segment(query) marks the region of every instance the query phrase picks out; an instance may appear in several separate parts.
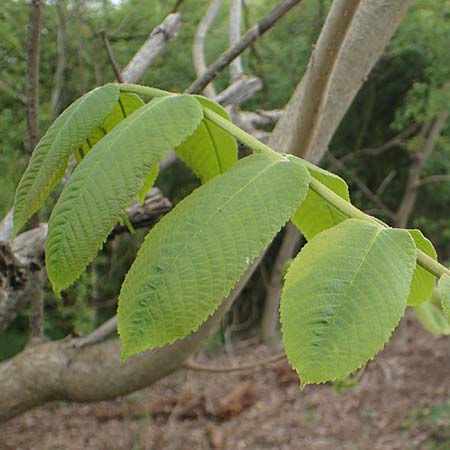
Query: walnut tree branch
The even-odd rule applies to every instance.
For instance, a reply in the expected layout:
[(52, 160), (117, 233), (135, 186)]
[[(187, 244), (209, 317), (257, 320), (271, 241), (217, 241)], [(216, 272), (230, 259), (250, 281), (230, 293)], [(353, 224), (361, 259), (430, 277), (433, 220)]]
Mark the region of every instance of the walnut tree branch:
[(160, 25), (154, 28), (150, 35), (122, 72), (123, 81), (129, 83), (137, 82), (144, 74), (169, 41), (171, 41), (176, 35), (181, 23), (181, 17), (179, 13), (173, 13), (168, 15)]
[(245, 33), (241, 40), (222, 54), (207, 70), (204, 74), (195, 80), (186, 90), (187, 93), (199, 93), (212, 81), (238, 56), (268, 30), (286, 13), (293, 7), (298, 4), (302, 0), (284, 0), (257, 24)]
[(180, 368), (189, 356), (199, 349), (209, 335), (219, 324), (224, 314), (250, 278), (257, 266), (259, 260), (252, 265), (214, 314), (194, 333), (169, 345), (141, 353), (130, 358), (123, 364), (120, 359), (121, 345), (117, 338), (79, 348), (70, 340), (43, 343), (21, 353), (9, 360), (0, 363), (0, 423), (32, 408), (56, 399), (82, 402), (112, 399), (132, 392), (150, 385)]

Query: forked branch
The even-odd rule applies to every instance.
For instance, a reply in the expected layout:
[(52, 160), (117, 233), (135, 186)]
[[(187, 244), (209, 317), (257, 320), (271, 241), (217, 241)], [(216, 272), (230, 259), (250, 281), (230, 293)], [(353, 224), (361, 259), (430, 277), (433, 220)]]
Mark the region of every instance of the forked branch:
[(213, 80), (238, 56), (247, 48), (252, 44), (263, 34), (271, 28), (276, 22), (279, 19), (302, 0), (285, 0), (280, 4), (252, 28), (246, 32), (240, 41), (221, 55), (208, 69), (205, 73), (192, 83), (186, 90), (187, 93), (199, 93)]

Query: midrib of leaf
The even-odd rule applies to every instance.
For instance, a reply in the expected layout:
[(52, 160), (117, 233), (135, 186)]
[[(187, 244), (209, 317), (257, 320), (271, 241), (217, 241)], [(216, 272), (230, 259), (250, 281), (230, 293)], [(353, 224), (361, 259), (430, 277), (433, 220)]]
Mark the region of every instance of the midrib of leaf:
[(223, 170), (219, 156), (219, 154), (216, 142), (215, 143), (214, 137), (208, 125), (208, 121), (205, 117), (204, 122), (205, 126), (208, 134), (210, 138), (213, 145), (214, 150), (217, 164), (219, 171), (219, 173), (223, 173)]
[(330, 332), (334, 325), (340, 309), (342, 305), (345, 301), (352, 287), (354, 282), (366, 261), (366, 260), (382, 229), (383, 228), (379, 228), (374, 235), (366, 251), (364, 256), (361, 260), (358, 266), (353, 274), (351, 279), (345, 291), (342, 296), (342, 298), (336, 308), (331, 322), (327, 328), (325, 333), (320, 336), (320, 341), (328, 337)]

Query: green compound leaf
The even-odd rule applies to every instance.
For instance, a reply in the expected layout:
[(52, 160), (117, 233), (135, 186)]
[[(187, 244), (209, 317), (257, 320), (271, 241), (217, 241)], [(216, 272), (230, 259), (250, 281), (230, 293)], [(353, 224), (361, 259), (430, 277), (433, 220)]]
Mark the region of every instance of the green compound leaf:
[(113, 108), (119, 97), (119, 86), (114, 84), (107, 84), (84, 95), (65, 110), (54, 122), (42, 138), (33, 153), (27, 168), (17, 188), (14, 203), (14, 233), (15, 235), (26, 222), (42, 205), (49, 194), (63, 176), (67, 168), (70, 157), (74, 151), (80, 147), (85, 139), (94, 128), (101, 124), (103, 120)]
[(357, 219), (350, 219), (321, 233), (305, 245), (290, 267), (286, 279), (280, 305), (283, 338), (287, 356), (301, 378), (302, 385), (342, 379), (360, 367), (381, 350), (404, 313), (416, 260), (416, 250), (413, 239), (407, 231), (383, 228)]
[[(415, 306), (427, 300), (431, 294), (435, 285), (435, 276), (417, 264), (416, 265), (410, 291), (409, 297), (407, 302), (409, 306)], [(437, 261), (437, 254), (432, 243), (422, 234), (420, 230), (408, 230), (415, 242), (416, 248), (422, 251)]]
[[(204, 118), (200, 125), (190, 138), (188, 139), (176, 149), (177, 154), (182, 161), (193, 170), (200, 179), (204, 183), (216, 176), (225, 172), (237, 163), (237, 145), (235, 140), (231, 135), (209, 120)], [(228, 120), (230, 120), (227, 112), (218, 104), (202, 96), (194, 96), (200, 104), (207, 107)]]
[(142, 187), (146, 178), (155, 164), (171, 150), (191, 135), (203, 118), (202, 109), (196, 100), (186, 95), (177, 95), (164, 98), (140, 108), (120, 123), (98, 143), (80, 163), (69, 180), (58, 201), (50, 217), (46, 251), (46, 265), (49, 278), (55, 291), (58, 292), (70, 285), (81, 273), (98, 252), (113, 227), (123, 217), (123, 212)]
[(309, 184), (309, 173), (300, 159), (290, 156), (281, 158), (277, 155), (255, 154), (245, 158), (229, 171), (199, 188), (181, 202), (150, 231), (123, 283), (119, 299), (118, 326), (123, 348), (123, 359), (143, 350), (170, 343), (194, 331), (214, 312), (248, 267), (290, 217), (304, 198)]
[(448, 324), (450, 325), (450, 276), (446, 274), (443, 274), (440, 279), (438, 285), (439, 292), (441, 299), (441, 303), (443, 312)]
[[(298, 227), (307, 240), (311, 240), (315, 235), (345, 220), (346, 216), (313, 191), (310, 189), (305, 200), (292, 218), (292, 222)], [(350, 201), (348, 187), (345, 181), (338, 176), (332, 173), (311, 164), (307, 163), (308, 169), (312, 177), (313, 177), (332, 190), (338, 195), (348, 201)]]
[(134, 94), (121, 92), (119, 99), (110, 113), (105, 118), (100, 125), (91, 132), (84, 142), (81, 149), (82, 156), (86, 155), (97, 142), (99, 141), (117, 125), (123, 120), (135, 111), (140, 108), (145, 104), (140, 97)]
[(426, 330), (434, 334), (443, 335), (450, 335), (450, 327), (448, 322), (441, 309), (441, 308), (430, 302), (426, 301), (414, 307), (413, 307), (416, 317)]

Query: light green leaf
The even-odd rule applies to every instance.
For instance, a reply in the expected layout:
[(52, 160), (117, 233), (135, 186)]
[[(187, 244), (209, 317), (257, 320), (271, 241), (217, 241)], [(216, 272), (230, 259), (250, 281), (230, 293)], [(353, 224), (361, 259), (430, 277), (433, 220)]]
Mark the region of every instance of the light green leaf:
[[(417, 264), (414, 273), (407, 305), (412, 306), (417, 305), (427, 300), (433, 290), (436, 281), (434, 275), (429, 272)], [(422, 251), (437, 261), (437, 254), (432, 243), (422, 234), (420, 230), (408, 230), (415, 241), (416, 248)]]
[(158, 163), (153, 166), (153, 167), (148, 174), (143, 186), (142, 187), (137, 196), (139, 202), (142, 206), (144, 204), (145, 198), (148, 193), (153, 186), (155, 182), (158, 175), (159, 169), (159, 163)]
[(441, 277), (438, 284), (439, 293), (441, 298), (441, 303), (443, 312), (448, 324), (450, 325), (450, 276), (444, 273)]
[(85, 155), (90, 151), (93, 146), (123, 120), (135, 111), (145, 105), (144, 104), (140, 97), (134, 94), (121, 92), (119, 99), (110, 113), (105, 118), (100, 125), (93, 130), (92, 131), (83, 143), (81, 150), (82, 154)]
[[(201, 180), (204, 183), (216, 176), (225, 172), (237, 163), (237, 147), (235, 139), (228, 133), (208, 119), (204, 118), (200, 125), (190, 138), (188, 139), (176, 149), (177, 154), (194, 172)], [(228, 120), (230, 120), (227, 112), (218, 104), (202, 96), (194, 96), (202, 105), (207, 107)]]
[[(292, 218), (292, 222), (298, 227), (307, 240), (311, 240), (315, 235), (345, 220), (346, 216), (313, 191), (310, 189), (305, 200)], [(337, 175), (311, 164), (307, 163), (311, 176), (318, 180), (345, 200), (350, 201), (348, 187), (345, 181)]]
[(16, 192), (14, 204), (14, 235), (41, 206), (52, 190), (64, 175), (71, 155), (79, 147), (94, 128), (101, 124), (106, 115), (112, 110), (119, 97), (119, 87), (115, 84), (107, 84), (86, 94), (76, 101), (59, 116), (44, 135), (35, 149), (25, 172), (21, 179)]
[(196, 330), (216, 309), (252, 262), (265, 247), (298, 207), (305, 196), (309, 182), (309, 174), (301, 160), (291, 156), (281, 158), (277, 155), (255, 154), (245, 158), (229, 171), (199, 188), (181, 202), (150, 231), (123, 283), (119, 299), (119, 332), (123, 346), (123, 359), (142, 350), (170, 343)]
[(441, 308), (430, 302), (426, 301), (414, 307), (414, 312), (417, 318), (424, 327), (425, 329), (434, 334), (446, 335), (450, 335), (450, 327), (441, 309)]
[(382, 349), (404, 312), (415, 265), (416, 251), (413, 240), (407, 231), (384, 228), (356, 219), (349, 219), (334, 227), (321, 233), (305, 245), (290, 267), (286, 279), (280, 306), (284, 346), (289, 360), (300, 376), (302, 384), (319, 383), (343, 378), (363, 365)]
[(164, 98), (140, 108), (120, 123), (97, 144), (80, 163), (66, 185), (50, 217), (46, 251), (46, 265), (49, 278), (55, 291), (59, 292), (74, 281), (98, 252), (113, 227), (122, 216), (123, 212), (142, 187), (152, 167), (171, 150), (193, 133), (203, 117), (202, 110), (197, 101), (186, 95), (177, 95)]

